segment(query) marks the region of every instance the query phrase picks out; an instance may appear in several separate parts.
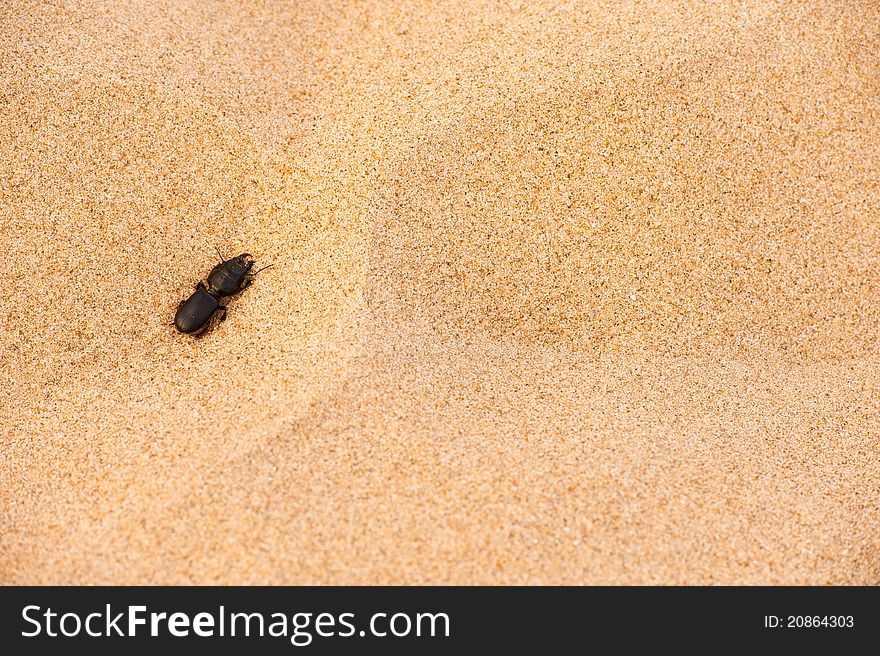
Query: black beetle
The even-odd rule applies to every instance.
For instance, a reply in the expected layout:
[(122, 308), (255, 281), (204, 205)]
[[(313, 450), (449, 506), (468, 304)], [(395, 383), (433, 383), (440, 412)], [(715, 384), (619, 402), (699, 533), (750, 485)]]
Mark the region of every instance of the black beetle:
[(254, 262), (253, 256), (248, 253), (244, 253), (234, 258), (223, 261), (212, 269), (207, 278), (207, 285), (200, 281), (194, 293), (185, 301), (181, 301), (175, 314), (174, 325), (179, 332), (188, 334), (197, 332), (204, 328), (217, 310), (222, 311), (221, 321), (225, 319), (226, 308), (220, 305), (220, 298), (233, 295), (250, 286), (256, 274), (272, 265), (251, 273)]

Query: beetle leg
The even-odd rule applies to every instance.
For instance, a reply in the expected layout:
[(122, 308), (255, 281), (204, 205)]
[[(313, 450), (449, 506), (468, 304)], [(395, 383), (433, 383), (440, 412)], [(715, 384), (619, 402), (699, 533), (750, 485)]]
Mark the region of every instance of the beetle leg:
[(252, 277), (248, 277), (248, 278), (244, 280), (239, 290), (240, 291), (244, 290), (252, 284), (253, 284), (253, 279)]
[(227, 312), (226, 307), (222, 306), (220, 306), (217, 311), (222, 313), (220, 316), (219, 321), (222, 322), (226, 320)]

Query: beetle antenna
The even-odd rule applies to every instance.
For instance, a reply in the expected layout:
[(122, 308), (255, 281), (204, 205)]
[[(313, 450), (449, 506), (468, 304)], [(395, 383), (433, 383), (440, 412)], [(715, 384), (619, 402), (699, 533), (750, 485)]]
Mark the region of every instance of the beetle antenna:
[(221, 253), (219, 250), (219, 248), (215, 247), (215, 249), (217, 253), (221, 260), (221, 262), (225, 262), (226, 260), (226, 259)]
[(258, 274), (258, 273), (274, 266), (276, 265), (273, 263), (271, 264), (261, 268), (255, 272), (250, 275), (254, 276)]

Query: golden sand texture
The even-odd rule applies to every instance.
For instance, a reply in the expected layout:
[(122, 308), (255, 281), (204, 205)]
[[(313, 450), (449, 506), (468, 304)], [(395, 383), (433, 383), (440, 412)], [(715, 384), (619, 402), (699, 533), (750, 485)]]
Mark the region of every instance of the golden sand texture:
[[(880, 4), (868, 2), (326, 2), (168, 2), (5, 2), (0, 12), (0, 340), (0, 583), (880, 583)], [(170, 327), (175, 307), (216, 262), (215, 246), (229, 256), (246, 250), (275, 265), (231, 303), (226, 322), (196, 340)]]

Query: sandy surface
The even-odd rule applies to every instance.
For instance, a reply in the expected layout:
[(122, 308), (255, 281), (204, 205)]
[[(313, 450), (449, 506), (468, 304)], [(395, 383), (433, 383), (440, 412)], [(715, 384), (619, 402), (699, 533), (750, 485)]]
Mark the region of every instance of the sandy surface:
[[(0, 364), (0, 583), (880, 583), (880, 5), (871, 2), (565, 3), (556, 2), (31, 2), (6, 0), (0, 14)], [(198, 340), (177, 334), (169, 324), (177, 304), (216, 262), (215, 247), (277, 264), (231, 304), (227, 321)]]

